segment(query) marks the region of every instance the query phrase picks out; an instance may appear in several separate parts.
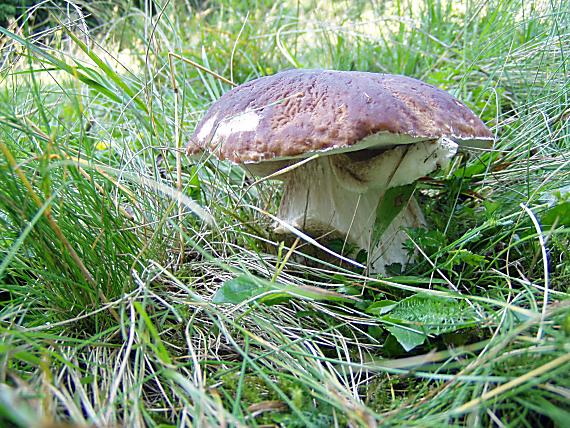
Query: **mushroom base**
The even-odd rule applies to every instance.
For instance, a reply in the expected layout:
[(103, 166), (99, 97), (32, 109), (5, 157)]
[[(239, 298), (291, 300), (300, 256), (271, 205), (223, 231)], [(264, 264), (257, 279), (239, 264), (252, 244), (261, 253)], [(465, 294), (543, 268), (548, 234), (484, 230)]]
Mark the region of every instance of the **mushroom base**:
[(385, 274), (387, 266), (394, 264), (399, 264), (403, 267), (413, 260), (414, 254), (405, 249), (404, 245), (408, 238), (406, 229), (411, 228), (425, 227), (427, 223), (420, 207), (416, 199), (412, 197), (405, 208), (397, 215), (381, 236), (378, 243), (369, 251), (368, 264), (370, 273), (376, 273)]

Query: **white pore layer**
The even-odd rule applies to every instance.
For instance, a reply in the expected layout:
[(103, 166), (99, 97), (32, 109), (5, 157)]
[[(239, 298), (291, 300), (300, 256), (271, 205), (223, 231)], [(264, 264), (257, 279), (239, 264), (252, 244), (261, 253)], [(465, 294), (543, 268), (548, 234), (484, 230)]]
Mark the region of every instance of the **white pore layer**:
[[(285, 189), (278, 216), (287, 223), (314, 236), (340, 237), (368, 251), (370, 273), (384, 273), (384, 267), (392, 263), (407, 264), (409, 256), (402, 246), (407, 237), (401, 228), (422, 226), (425, 222), (418, 204), (413, 200), (399, 214), (384, 233), (376, 247), (371, 249), (371, 237), (376, 218), (376, 207), (387, 189), (412, 183), (419, 178), (447, 165), (457, 151), (458, 144), (446, 139), (441, 139), (435, 142), (424, 142), (392, 148), (366, 160), (355, 160), (351, 154), (340, 154), (318, 158), (288, 172), (280, 177), (285, 183)], [(285, 229), (277, 227), (276, 233), (287, 233)]]

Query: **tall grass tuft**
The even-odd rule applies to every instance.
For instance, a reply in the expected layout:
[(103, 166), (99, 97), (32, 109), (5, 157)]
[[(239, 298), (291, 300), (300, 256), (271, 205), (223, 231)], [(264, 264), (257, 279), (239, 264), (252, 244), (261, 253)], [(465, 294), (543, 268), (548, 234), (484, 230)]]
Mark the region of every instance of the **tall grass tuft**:
[[(0, 30), (0, 425), (22, 427), (68, 422), (82, 426), (505, 426), (566, 426), (570, 393), (570, 305), (568, 301), (570, 216), (570, 105), (569, 100), (570, 8), (565, 1), (493, 1), (291, 2), (221, 0), (214, 2), (125, 1), (119, 2), (42, 2)], [(307, 255), (299, 257), (307, 243), (276, 242), (270, 230), (281, 192), (277, 182), (254, 183), (239, 167), (210, 158), (188, 159), (182, 150), (194, 126), (211, 103), (236, 84), (292, 67), (358, 70), (407, 74), (453, 92), (486, 121), (498, 139), (493, 149), (460, 156), (448, 170), (421, 182), (416, 193), (430, 221), (428, 230), (410, 230), (409, 250), (420, 254), (416, 263), (387, 277), (368, 276), (364, 270)]]

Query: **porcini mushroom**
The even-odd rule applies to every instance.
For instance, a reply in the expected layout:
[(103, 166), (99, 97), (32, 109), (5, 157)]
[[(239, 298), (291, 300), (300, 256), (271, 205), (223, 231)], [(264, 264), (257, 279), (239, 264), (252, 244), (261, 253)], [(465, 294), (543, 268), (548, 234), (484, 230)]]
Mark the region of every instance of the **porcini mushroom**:
[[(448, 93), (415, 79), (403, 76), (373, 73), (314, 70), (290, 70), (254, 80), (232, 89), (215, 102), (198, 125), (188, 146), (188, 153), (195, 154), (208, 150), (218, 157), (241, 165), (251, 174), (264, 177), (270, 175), (286, 184), (277, 217), (285, 223), (314, 236), (328, 235), (342, 238), (368, 252), (370, 273), (384, 273), (385, 266), (395, 263), (405, 264), (410, 257), (402, 245), (407, 237), (401, 228), (423, 226), (425, 221), (417, 202), (412, 198), (393, 220), (376, 243), (372, 239), (377, 207), (388, 189), (409, 184), (447, 165), (460, 146), (485, 147), (494, 139), (492, 133), (472, 111)], [(285, 233), (289, 229), (277, 226), (276, 232)]]

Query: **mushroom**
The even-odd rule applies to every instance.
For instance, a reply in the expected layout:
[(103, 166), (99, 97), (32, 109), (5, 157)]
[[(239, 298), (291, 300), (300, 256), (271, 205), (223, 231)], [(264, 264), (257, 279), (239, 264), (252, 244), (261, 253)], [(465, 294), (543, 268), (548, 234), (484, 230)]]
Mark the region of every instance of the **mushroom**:
[(287, 233), (291, 226), (313, 236), (339, 237), (368, 252), (370, 273), (384, 273), (386, 266), (394, 263), (407, 264), (410, 255), (402, 248), (407, 236), (402, 228), (423, 226), (426, 222), (416, 200), (410, 197), (378, 239), (373, 239), (378, 206), (388, 189), (409, 184), (447, 165), (460, 147), (487, 147), (493, 140), (493, 135), (480, 119), (468, 108), (446, 92), (415, 79), (403, 76), (353, 71), (289, 70), (248, 82), (229, 91), (213, 104), (196, 128), (188, 147), (189, 154), (197, 154), (207, 150), (219, 157), (240, 165), (251, 174), (281, 180), (286, 184), (277, 216), (281, 221), (274, 232)]

